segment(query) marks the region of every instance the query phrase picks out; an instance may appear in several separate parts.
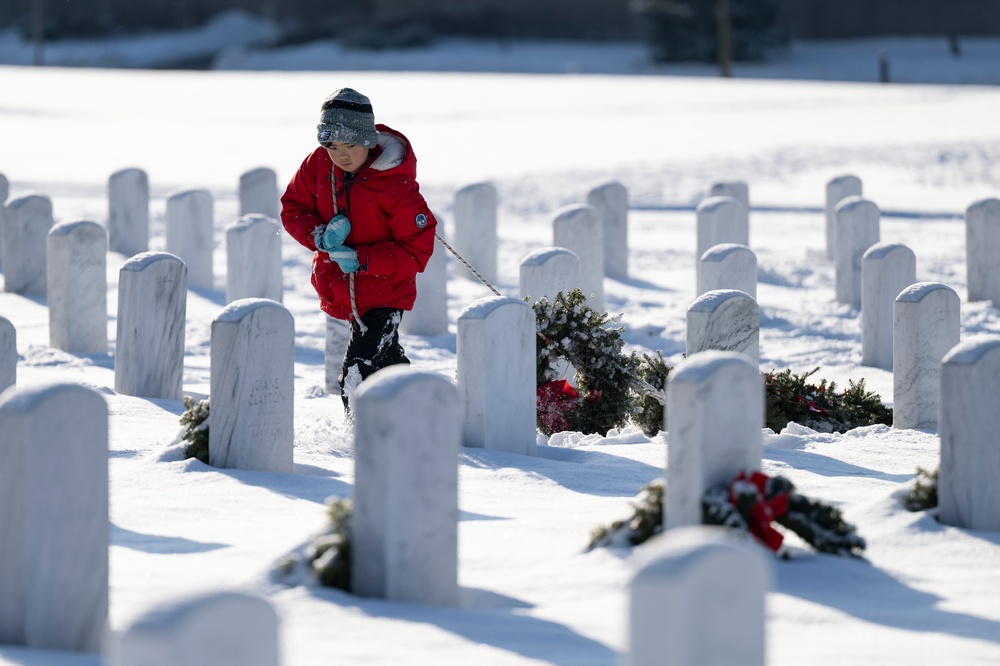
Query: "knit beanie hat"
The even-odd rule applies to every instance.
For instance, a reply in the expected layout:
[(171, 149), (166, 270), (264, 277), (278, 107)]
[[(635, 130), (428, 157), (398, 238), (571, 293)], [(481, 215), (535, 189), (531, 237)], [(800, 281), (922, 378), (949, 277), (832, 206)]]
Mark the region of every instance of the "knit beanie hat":
[(375, 127), (373, 109), (369, 98), (350, 88), (342, 88), (329, 95), (322, 104), (320, 122), (317, 126), (317, 139), (322, 146), (333, 142), (343, 142), (371, 148), (377, 144), (378, 134)]

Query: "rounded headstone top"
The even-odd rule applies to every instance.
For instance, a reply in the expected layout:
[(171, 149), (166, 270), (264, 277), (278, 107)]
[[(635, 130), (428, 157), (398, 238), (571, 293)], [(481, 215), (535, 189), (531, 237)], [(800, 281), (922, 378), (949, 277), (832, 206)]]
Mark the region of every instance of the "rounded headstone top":
[(878, 214), (879, 210), (877, 205), (873, 201), (866, 199), (859, 195), (854, 195), (843, 198), (835, 207), (835, 212), (854, 212), (860, 210), (864, 210)]
[(105, 232), (104, 227), (95, 221), (84, 219), (79, 219), (75, 220), (69, 220), (60, 222), (53, 226), (48, 232), (50, 236), (57, 236), (70, 235), (82, 229), (93, 232)]
[(25, 412), (36, 408), (43, 403), (61, 395), (76, 395), (88, 400), (97, 401), (106, 406), (106, 400), (96, 391), (83, 385), (70, 383), (46, 383), (25, 388), (10, 387), (0, 394), (0, 408), (8, 412)]
[(116, 179), (126, 177), (138, 177), (142, 179), (147, 179), (147, 174), (143, 169), (136, 167), (126, 167), (116, 171), (111, 174), (110, 179)]
[(746, 557), (755, 562), (765, 580), (769, 578), (771, 570), (762, 550), (746, 533), (719, 526), (697, 525), (674, 528), (660, 535), (636, 557), (635, 564), (637, 570), (633, 578), (633, 585), (648, 576), (660, 577), (681, 575), (702, 560), (705, 555), (714, 554)]
[(521, 260), (521, 265), (540, 265), (557, 256), (568, 256), (579, 259), (577, 255), (567, 248), (553, 246), (536, 249), (526, 256)]
[(720, 369), (728, 367), (744, 366), (752, 370), (755, 375), (759, 374), (757, 366), (747, 355), (732, 351), (707, 350), (705, 351), (697, 352), (685, 358), (670, 374), (669, 381), (674, 382), (694, 383), (703, 381)]
[(265, 598), (252, 594), (233, 591), (220, 591), (182, 597), (151, 608), (132, 623), (130, 631), (144, 631), (152, 629), (162, 630), (162, 629), (190, 623), (190, 614), (221, 607), (229, 609), (235, 607), (242, 608), (241, 613), (245, 613), (249, 610), (273, 618), (276, 627), (279, 618), (271, 603)]
[(519, 307), (524, 307), (533, 312), (532, 308), (524, 301), (516, 298), (500, 296), (492, 296), (479, 299), (466, 307), (458, 317), (459, 320), (469, 320), (484, 319), (494, 312), (502, 307), (512, 306)]
[(579, 217), (594, 217), (597, 219), (603, 219), (601, 213), (595, 206), (585, 203), (571, 203), (563, 206), (556, 211), (554, 217), (557, 221), (572, 219)]
[(608, 194), (619, 195), (623, 193), (627, 193), (627, 190), (621, 182), (617, 181), (610, 181), (606, 182), (603, 182), (593, 185), (588, 192), (588, 194), (597, 194), (601, 195)]
[(958, 344), (946, 353), (942, 360), (942, 365), (974, 365), (987, 354), (996, 353), (995, 350), (1000, 349), (1000, 335), (983, 334), (974, 336)]
[(280, 303), (271, 299), (261, 298), (246, 298), (235, 300), (227, 305), (216, 317), (214, 321), (229, 323), (240, 321), (252, 312), (265, 307), (274, 307), (286, 312), (290, 312)]
[(269, 167), (262, 166), (249, 169), (240, 175), (241, 182), (245, 179), (252, 179), (264, 177), (270, 178), (271, 177), (276, 177), (276, 173), (275, 170)]
[(882, 259), (894, 252), (901, 251), (909, 255), (915, 255), (913, 251), (906, 244), (895, 242), (879, 242), (869, 247), (863, 255), (863, 259)]
[(745, 252), (753, 255), (753, 251), (745, 245), (736, 243), (723, 243), (712, 246), (702, 254), (701, 261), (719, 261), (732, 254), (738, 252)]
[(837, 187), (844, 187), (855, 186), (860, 194), (862, 183), (859, 177), (851, 174), (845, 174), (833, 178), (828, 181), (827, 186), (828, 188)]
[(414, 385), (420, 385), (429, 388), (435, 384), (447, 390), (457, 391), (455, 385), (447, 378), (438, 373), (427, 371), (420, 371), (403, 364), (391, 365), (375, 372), (361, 384), (356, 395), (357, 399), (361, 399), (365, 396), (370, 396), (385, 399), (396, 395)]
[(160, 261), (167, 261), (179, 263), (186, 268), (186, 265), (181, 258), (171, 253), (155, 251), (148, 251), (137, 254), (125, 261), (120, 270), (123, 271), (140, 271), (144, 270), (149, 266)]
[(937, 282), (918, 282), (907, 287), (901, 291), (894, 301), (899, 302), (919, 302), (929, 294), (936, 291), (945, 290), (954, 294), (955, 298), (959, 298), (957, 292), (951, 287), (943, 283)]
[(1000, 216), (1000, 199), (994, 198), (986, 198), (973, 202), (967, 209), (967, 214), (971, 213), (982, 212), (996, 216)]
[(735, 298), (741, 298), (756, 302), (753, 298), (745, 292), (733, 289), (721, 289), (706, 292), (697, 298), (688, 308), (688, 312), (712, 312), (725, 302)]
[(204, 188), (197, 188), (187, 187), (173, 190), (167, 195), (167, 200), (177, 200), (195, 196), (202, 197), (211, 197), (210, 191)]
[(38, 193), (29, 193), (10, 200), (6, 205), (10, 209), (15, 210), (29, 206), (41, 206), (51, 212), (52, 206), (51, 198), (46, 195)]
[(226, 230), (239, 229), (249, 227), (259, 224), (269, 224), (277, 227), (278, 223), (275, 219), (261, 213), (248, 213), (237, 218)]
[(462, 187), (456, 192), (456, 196), (463, 195), (463, 196), (468, 195), (484, 193), (489, 193), (495, 196), (496, 194), (496, 187), (490, 182), (480, 182), (466, 185)]
[(733, 207), (738, 207), (745, 210), (746, 206), (738, 199), (734, 197), (726, 195), (720, 195), (718, 196), (710, 196), (702, 200), (696, 208), (696, 213), (709, 212), (713, 212), (720, 208)]

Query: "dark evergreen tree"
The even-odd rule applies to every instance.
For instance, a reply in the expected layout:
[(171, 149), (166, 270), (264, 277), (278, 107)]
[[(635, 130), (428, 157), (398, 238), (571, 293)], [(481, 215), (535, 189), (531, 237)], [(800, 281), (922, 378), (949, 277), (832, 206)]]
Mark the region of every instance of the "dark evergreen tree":
[[(718, 58), (718, 29), (716, 8), (717, 0), (636, 0), (635, 10), (642, 21), (646, 38), (651, 48), (653, 59), (660, 62), (680, 62), (687, 61), (716, 62)], [(770, 50), (785, 46), (788, 41), (788, 30), (782, 23), (779, 0), (730, 0), (731, 42), (731, 56), (734, 61), (764, 60)]]

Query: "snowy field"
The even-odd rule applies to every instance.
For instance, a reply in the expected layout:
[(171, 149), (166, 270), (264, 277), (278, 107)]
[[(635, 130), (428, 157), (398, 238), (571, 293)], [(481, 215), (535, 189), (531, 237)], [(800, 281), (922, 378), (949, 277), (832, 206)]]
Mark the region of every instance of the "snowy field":
[[(997, 83), (997, 42), (968, 42), (964, 61), (952, 59), (943, 40), (816, 47), (801, 44), (783, 60), (721, 80), (690, 66), (651, 71), (634, 45), (519, 51), (515, 68), (494, 45), (437, 47), (432, 54), (395, 54), (400, 61), (424, 58), (423, 71), (379, 71), (355, 54), (340, 68), (335, 46), (320, 44), (285, 52), (233, 47), (219, 66), (272, 71), (166, 71), (0, 66), (0, 171), (11, 180), (11, 198), (37, 191), (52, 197), (57, 221), (84, 217), (105, 223), (107, 177), (122, 167), (146, 169), (152, 188), (151, 250), (164, 250), (164, 197), (178, 187), (206, 187), (216, 196), (216, 289), (188, 292), (184, 392), (197, 398), (208, 395), (210, 324), (224, 306), (225, 228), (236, 217), (238, 177), (251, 167), (270, 166), (284, 184), (313, 145), (319, 103), (334, 88), (352, 86), (372, 98), (377, 119), (407, 134), (416, 149), (423, 192), (452, 235), (452, 196), (463, 185), (490, 179), (500, 191), (498, 289), (516, 297), (519, 262), (529, 251), (552, 243), (551, 219), (559, 206), (582, 201), (590, 186), (615, 179), (629, 187), (630, 280), (604, 282), (609, 311), (621, 313), (629, 348), (661, 351), (675, 365), (684, 351), (685, 311), (695, 296), (694, 207), (715, 180), (744, 179), (752, 192), (750, 243), (759, 260), (762, 370), (791, 368), (844, 384), (861, 378), (891, 404), (893, 378), (885, 371), (862, 366), (859, 311), (834, 302), (834, 263), (824, 259), (823, 196), (827, 179), (852, 172), (883, 211), (881, 240), (906, 242), (917, 255), (917, 279), (946, 282), (962, 296), (962, 335), (1000, 332), (1000, 313), (988, 303), (967, 303), (963, 209), (978, 199), (1000, 194), (1000, 89), (983, 85), (871, 84), (867, 58), (846, 59), (845, 51), (917, 53), (914, 82)], [(17, 326), (18, 387), (54, 382), (80, 382), (102, 393), (110, 407), (111, 630), (120, 631), (152, 604), (218, 588), (250, 590), (268, 597), (279, 610), (284, 666), (339, 664), (616, 665), (626, 647), (626, 590), (636, 557), (626, 550), (584, 551), (592, 529), (628, 514), (632, 496), (663, 471), (669, 434), (649, 438), (633, 427), (601, 437), (566, 433), (540, 439), (537, 458), (466, 448), (460, 456), (460, 608), (438, 608), (373, 600), (312, 586), (285, 587), (270, 583), (269, 569), (325, 525), (324, 499), (351, 494), (354, 447), (337, 398), (324, 393), (324, 323), (309, 281), (310, 254), (286, 237), (284, 247), (284, 304), (296, 317), (295, 474), (272, 474), (216, 469), (182, 457), (176, 444), (182, 403), (115, 395), (113, 384), (119, 254), (108, 255), (109, 353), (89, 357), (49, 349), (46, 301), (0, 292), (0, 314)], [(766, 601), (769, 665), (1000, 664), (1000, 535), (948, 527), (900, 505), (918, 467), (937, 467), (937, 433), (874, 426), (832, 436), (793, 426), (782, 433), (763, 432), (765, 473), (786, 475), (808, 496), (838, 505), (868, 543), (866, 561), (817, 554), (791, 540), (792, 561), (774, 561), (774, 586)], [(465, 307), (490, 292), (449, 262), (450, 333), (435, 338), (403, 336), (413, 367), (455, 376), (455, 320)], [(95, 666), (99, 657), (0, 647), (0, 665)]]

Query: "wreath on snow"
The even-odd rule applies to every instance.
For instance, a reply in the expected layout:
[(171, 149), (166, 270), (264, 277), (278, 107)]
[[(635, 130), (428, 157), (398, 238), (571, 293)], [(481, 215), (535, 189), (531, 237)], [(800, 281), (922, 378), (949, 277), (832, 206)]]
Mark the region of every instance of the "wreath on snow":
[[(536, 320), (537, 339), (536, 350), (537, 426), (546, 435), (566, 430), (602, 434), (625, 425), (636, 408), (638, 397), (636, 393), (640, 357), (634, 353), (627, 355), (622, 352), (624, 344), (620, 319), (591, 308), (581, 290), (575, 289), (568, 292), (559, 292), (551, 303), (545, 296), (533, 304)], [(566, 371), (565, 363), (560, 364), (560, 360), (567, 361), (575, 372), (575, 385), (562, 376)]]
[[(719, 525), (748, 532), (773, 551), (779, 554), (784, 538), (783, 533), (774, 527), (773, 522), (794, 533), (819, 552), (861, 556), (866, 546), (865, 540), (856, 533), (856, 528), (845, 521), (839, 509), (823, 502), (811, 499), (797, 492), (792, 482), (782, 476), (769, 477), (758, 471), (741, 471), (732, 480), (707, 488), (702, 497), (702, 524)], [(637, 501), (632, 503), (635, 513), (631, 518), (614, 522), (610, 527), (600, 527), (593, 532), (589, 548), (638, 545), (663, 530), (664, 480), (659, 478), (642, 489)]]

